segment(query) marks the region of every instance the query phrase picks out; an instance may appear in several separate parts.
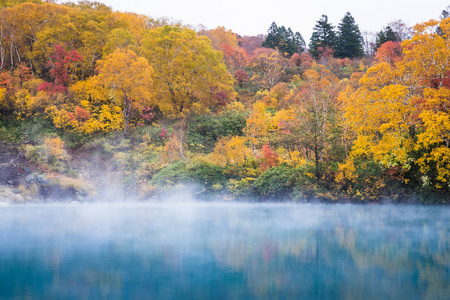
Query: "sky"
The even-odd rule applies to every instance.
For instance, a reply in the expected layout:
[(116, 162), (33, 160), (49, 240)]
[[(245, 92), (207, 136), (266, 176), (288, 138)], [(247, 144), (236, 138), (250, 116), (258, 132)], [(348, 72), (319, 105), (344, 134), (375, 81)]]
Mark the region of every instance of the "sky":
[(266, 34), (271, 23), (275, 21), (278, 26), (290, 27), (294, 32), (299, 31), (307, 43), (311, 35), (316, 21), (320, 19), (322, 14), (327, 15), (330, 22), (336, 27), (346, 13), (350, 11), (361, 31), (378, 32), (390, 22), (400, 18), (408, 25), (413, 25), (433, 18), (438, 19), (441, 12), (450, 5), (450, 0), (379, 0), (375, 1), (355, 0), (312, 0), (308, 1), (296, 0), (229, 0), (225, 1), (197, 0), (110, 0), (96, 0), (113, 8), (112, 10), (134, 12), (155, 18), (166, 17), (175, 20), (179, 20), (186, 24), (194, 26), (203, 25), (210, 29), (222, 26), (241, 35), (247, 35)]

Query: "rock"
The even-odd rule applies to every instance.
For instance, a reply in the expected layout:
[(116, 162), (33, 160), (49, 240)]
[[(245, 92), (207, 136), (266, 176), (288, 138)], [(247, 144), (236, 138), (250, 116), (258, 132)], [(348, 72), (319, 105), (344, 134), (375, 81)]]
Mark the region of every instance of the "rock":
[(14, 189), (13, 192), (15, 194), (19, 194), (19, 190), (18, 189)]
[(31, 182), (35, 181), (35, 176), (32, 174), (28, 175), (25, 177), (26, 184), (27, 183), (33, 183)]
[(9, 180), (6, 182), (10, 185), (13, 185), (13, 181)]
[(38, 174), (34, 176), (37, 182), (41, 184), (42, 185), (46, 185), (50, 184), (50, 180), (46, 179), (46, 176), (44, 175), (40, 175)]

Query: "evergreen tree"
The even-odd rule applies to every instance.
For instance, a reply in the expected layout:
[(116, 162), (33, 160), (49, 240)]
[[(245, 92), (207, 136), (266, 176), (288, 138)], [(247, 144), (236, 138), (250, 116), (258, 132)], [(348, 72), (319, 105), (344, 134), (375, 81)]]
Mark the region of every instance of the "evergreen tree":
[(448, 7), (441, 12), (440, 18), (441, 20), (445, 19), (450, 16), (450, 4)]
[(302, 53), (305, 49), (305, 43), (299, 31), (294, 34), (291, 28), (286, 29), (284, 26), (278, 27), (274, 21), (268, 30), (268, 34), (262, 45), (262, 47), (270, 48), (279, 50), (283, 55), (287, 54), (286, 56), (290, 57), (295, 53)]
[(335, 50), (335, 56), (339, 58), (348, 58), (363, 57), (363, 39), (358, 26), (349, 12), (347, 12), (343, 18), (338, 26), (338, 39)]
[(279, 46), (280, 42), (279, 28), (278, 27), (274, 21), (269, 28), (268, 30), (268, 34), (266, 38), (262, 44), (262, 47), (270, 48), (275, 49)]
[(337, 37), (332, 24), (328, 23), (328, 18), (326, 15), (322, 15), (322, 18), (318, 21), (314, 27), (312, 36), (310, 40), (309, 51), (313, 57), (317, 58), (327, 47), (334, 49), (336, 45)]
[[(448, 7), (441, 12), (440, 19), (442, 20), (448, 18), (450, 15), (450, 4)], [(441, 36), (443, 35), (443, 31), (441, 27), (439, 25), (436, 30), (436, 33)]]
[(400, 40), (390, 26), (387, 26), (384, 32), (382, 29), (379, 33), (378, 33), (376, 41), (376, 49), (377, 49), (383, 44), (388, 41), (394, 41), (392, 42), (400, 41)]

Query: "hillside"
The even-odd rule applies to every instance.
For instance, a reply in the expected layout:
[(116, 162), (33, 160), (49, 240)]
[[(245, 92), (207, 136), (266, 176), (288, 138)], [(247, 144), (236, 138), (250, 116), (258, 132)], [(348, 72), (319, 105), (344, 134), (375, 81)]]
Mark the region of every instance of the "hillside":
[(0, 7), (1, 42), (0, 47), (0, 130), (3, 198), (18, 201), (90, 201), (97, 198), (107, 201), (121, 198), (146, 200), (159, 198), (188, 189), (197, 196), (206, 199), (217, 197), (230, 200), (244, 199), (253, 201), (394, 202), (448, 203), (450, 195), (449, 105), (450, 93), (450, 18), (428, 21), (410, 28), (401, 23), (381, 29), (375, 44), (363, 44), (358, 25), (349, 12), (335, 29), (325, 15), (317, 21), (308, 49), (300, 32), (273, 23), (265, 36), (241, 36), (223, 27), (195, 31), (190, 27), (137, 14), (117, 12), (98, 2), (87, 2), (58, 4), (38, 1), (11, 1)]

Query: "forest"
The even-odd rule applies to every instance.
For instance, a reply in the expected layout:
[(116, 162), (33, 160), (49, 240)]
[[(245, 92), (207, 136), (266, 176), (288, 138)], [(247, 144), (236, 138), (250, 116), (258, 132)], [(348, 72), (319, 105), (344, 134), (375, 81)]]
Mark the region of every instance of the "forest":
[(57, 191), (71, 199), (94, 199), (110, 186), (119, 187), (124, 196), (144, 200), (153, 199), (188, 189), (199, 198), (259, 201), (381, 202), (450, 203), (450, 19), (448, 9), (434, 19), (409, 27), (399, 19), (382, 27), (372, 41), (362, 34), (351, 13), (346, 13), (335, 27), (324, 14), (316, 23), (308, 46), (300, 33), (274, 22), (264, 35), (242, 36), (223, 27), (212, 29), (194, 27), (165, 19), (158, 19), (134, 13), (119, 12), (101, 3), (85, 1), (59, 4), (49, 1), (1, 0), (0, 6), (0, 142), (2, 151), (17, 151), (17, 155), (0, 165), (0, 173), (15, 166), (18, 174), (14, 180), (4, 177), (0, 198), (10, 193), (24, 201), (49, 196), (49, 191)]

